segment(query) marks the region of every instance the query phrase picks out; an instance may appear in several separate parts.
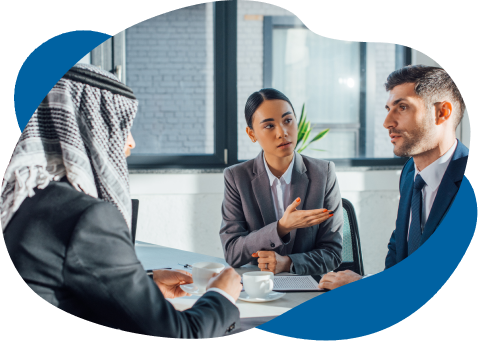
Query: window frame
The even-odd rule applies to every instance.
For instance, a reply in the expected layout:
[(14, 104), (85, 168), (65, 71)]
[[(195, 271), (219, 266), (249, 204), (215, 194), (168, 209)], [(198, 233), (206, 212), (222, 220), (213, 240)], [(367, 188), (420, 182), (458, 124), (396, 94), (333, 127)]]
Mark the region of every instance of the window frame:
[[(180, 169), (221, 169), (247, 160), (238, 160), (237, 103), (237, 0), (213, 2), (214, 66), (214, 123), (215, 145), (213, 154), (163, 154), (157, 153), (136, 155), (132, 154), (127, 160), (129, 170)], [(125, 47), (126, 34), (124, 30), (93, 50), (91, 54), (91, 63), (117, 74), (127, 85), (126, 74)], [(264, 87), (271, 84), (272, 70), (272, 25), (299, 25), (305, 27), (298, 18), (291, 16), (284, 17), (276, 16), (263, 16), (264, 33), (263, 83)], [(360, 43), (361, 56), (360, 61), (360, 118), (361, 122), (358, 130), (355, 124), (340, 124), (342, 129), (357, 130), (358, 148), (359, 155), (364, 155), (365, 141), (365, 135), (361, 130), (365, 131), (366, 107), (365, 101), (366, 91), (366, 43)], [(358, 157), (345, 159), (328, 159), (340, 167), (379, 167), (402, 166), (408, 158), (372, 158)], [(396, 68), (411, 64), (411, 49), (407, 47), (396, 45)], [(328, 127), (337, 125), (324, 124)], [(271, 44), (268, 49), (265, 44)]]
[(213, 2), (214, 66), (214, 154), (164, 154), (158, 153), (150, 154), (132, 155), (127, 159), (129, 169), (181, 168), (223, 168), (237, 163), (237, 132), (234, 124), (237, 120), (237, 78), (236, 49), (237, 31), (237, 8), (235, 1)]
[[(339, 165), (346, 166), (380, 166), (403, 165), (407, 159), (398, 157), (386, 158), (366, 158), (367, 126), (367, 42), (360, 42), (359, 49), (360, 76), (359, 87), (359, 123), (322, 123), (314, 124), (319, 130), (329, 128), (339, 131), (353, 131), (356, 135), (356, 153), (357, 157), (351, 158), (330, 159)], [(263, 88), (272, 87), (273, 61), (272, 50), (273, 52), (273, 32), (274, 28), (290, 28), (299, 27), (308, 29), (297, 17), (291, 16), (264, 16), (263, 23)], [(398, 69), (406, 65), (411, 65), (411, 48), (399, 45), (395, 45), (395, 68)]]

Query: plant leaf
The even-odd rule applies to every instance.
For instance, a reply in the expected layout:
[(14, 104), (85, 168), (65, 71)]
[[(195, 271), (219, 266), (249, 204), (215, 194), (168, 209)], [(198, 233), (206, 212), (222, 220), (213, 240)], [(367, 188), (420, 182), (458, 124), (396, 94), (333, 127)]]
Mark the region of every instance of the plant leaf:
[(300, 120), (299, 121), (298, 125), (300, 128), (303, 124), (305, 120), (306, 115), (305, 108), (305, 102), (302, 107)]
[(305, 129), (305, 132), (303, 138), (301, 149), (302, 147), (302, 146), (306, 144), (307, 142), (307, 140), (311, 132), (310, 124), (311, 126), (310, 122), (307, 122), (304, 129)]
[(305, 150), (310, 144), (318, 140), (319, 140), (325, 136), (330, 130), (329, 128), (325, 129), (316, 135), (309, 143), (305, 144), (305, 140), (301, 147), (301, 150)]
[(319, 133), (314, 137), (310, 143), (314, 142), (321, 139), (322, 138), (331, 130), (328, 128), (326, 129), (325, 129)]
[(306, 119), (305, 102), (302, 108), (300, 120), (298, 126), (298, 136), (297, 141), (296, 148), (303, 139), (305, 134), (305, 128), (306, 124), (305, 124), (307, 117)]

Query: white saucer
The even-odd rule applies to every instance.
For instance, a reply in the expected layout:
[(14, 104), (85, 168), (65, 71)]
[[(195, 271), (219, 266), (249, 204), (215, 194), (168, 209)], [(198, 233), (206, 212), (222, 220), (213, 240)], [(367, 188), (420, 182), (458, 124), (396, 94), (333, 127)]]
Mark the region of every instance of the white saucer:
[(200, 296), (204, 294), (206, 292), (205, 290), (201, 290), (196, 287), (194, 283), (190, 283), (192, 284), (186, 284), (180, 285), (180, 287), (183, 291), (192, 295)]
[(273, 301), (277, 300), (283, 297), (287, 293), (272, 291), (264, 297), (262, 298), (250, 298), (246, 291), (242, 291), (244, 292), (241, 292), (239, 297), (238, 299), (243, 301), (255, 303), (261, 303)]

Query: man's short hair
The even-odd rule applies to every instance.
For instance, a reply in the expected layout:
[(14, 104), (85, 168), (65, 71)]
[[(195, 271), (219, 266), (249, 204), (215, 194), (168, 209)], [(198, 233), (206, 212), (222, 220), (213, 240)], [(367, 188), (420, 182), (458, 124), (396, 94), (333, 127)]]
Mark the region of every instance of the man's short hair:
[(456, 112), (454, 121), (455, 125), (455, 129), (461, 121), (466, 108), (462, 97), (456, 85), (446, 71), (441, 68), (422, 65), (411, 65), (402, 68), (391, 73), (387, 78), (385, 85), (386, 91), (390, 91), (396, 86), (407, 83), (415, 83), (415, 93), (423, 98), (428, 109), (431, 109), (434, 103), (445, 99), (451, 102)]

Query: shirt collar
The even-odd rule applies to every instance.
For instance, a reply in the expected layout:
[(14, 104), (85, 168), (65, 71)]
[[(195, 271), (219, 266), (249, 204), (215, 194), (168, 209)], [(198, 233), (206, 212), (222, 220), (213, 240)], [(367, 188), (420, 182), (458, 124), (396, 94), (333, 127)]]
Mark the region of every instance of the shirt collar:
[[(295, 160), (295, 152), (292, 160), (288, 168), (284, 174), (281, 177), (285, 182), (287, 184), (291, 183), (292, 171)], [(264, 152), (263, 155), (263, 159), (266, 171), (270, 182), (270, 186), (272, 186), (274, 182), (277, 178), (273, 175), (268, 166), (267, 161), (266, 163)]]
[(415, 164), (415, 175), (420, 174), (423, 179), (428, 187), (433, 191), (440, 185), (441, 181), (446, 170), (450, 162), (457, 145), (456, 139), (455, 142), (451, 148), (443, 155), (438, 159), (421, 171), (419, 172)]

